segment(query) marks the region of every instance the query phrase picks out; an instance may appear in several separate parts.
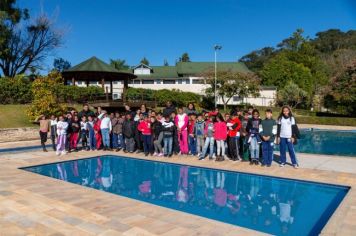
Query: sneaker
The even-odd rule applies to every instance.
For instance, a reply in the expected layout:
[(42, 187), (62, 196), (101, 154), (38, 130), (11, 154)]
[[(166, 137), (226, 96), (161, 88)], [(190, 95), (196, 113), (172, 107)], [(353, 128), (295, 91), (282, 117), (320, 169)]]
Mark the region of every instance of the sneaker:
[(164, 154), (163, 153), (159, 153), (158, 156), (158, 157), (162, 157)]
[(168, 155), (166, 154), (164, 154), (164, 157), (168, 157)]
[(56, 154), (58, 157), (61, 153), (57, 151)]
[(271, 167), (271, 164), (268, 164), (267, 167)]
[(205, 158), (206, 157), (201, 157), (197, 160), (204, 160)]
[(259, 165), (259, 164), (258, 160), (255, 160), (254, 163), (255, 165)]
[(172, 154), (169, 154), (168, 157), (172, 157)]
[(298, 170), (299, 166), (298, 164), (294, 164), (293, 166), (296, 170), (297, 168)]
[(281, 163), (280, 166), (280, 167), (284, 167), (285, 165), (285, 163)]
[(68, 153), (66, 151), (62, 151), (61, 154), (62, 155), (66, 155)]
[(154, 152), (153, 156), (158, 156), (158, 153)]

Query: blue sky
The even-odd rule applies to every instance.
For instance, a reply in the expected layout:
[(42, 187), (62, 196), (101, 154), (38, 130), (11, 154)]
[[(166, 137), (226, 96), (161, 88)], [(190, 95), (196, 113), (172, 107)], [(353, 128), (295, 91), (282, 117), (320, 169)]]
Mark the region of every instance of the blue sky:
[[(217, 0), (81, 0), (18, 0), (18, 6), (30, 8), (30, 14), (35, 16), (43, 11), (56, 19), (56, 24), (67, 29), (64, 46), (56, 51), (56, 57), (63, 57), (74, 65), (94, 55), (106, 61), (112, 58), (125, 59), (129, 65), (136, 65), (144, 56), (149, 59), (151, 65), (162, 65), (166, 58), (171, 66), (184, 52), (188, 52), (192, 61), (214, 61), (213, 45), (217, 43), (223, 47), (218, 56), (218, 61), (234, 61), (253, 50), (268, 46), (274, 46), (283, 39), (288, 37), (298, 28), (304, 28), (306, 36), (314, 36), (316, 32), (334, 28), (338, 28), (345, 31), (356, 28), (356, 1), (352, 0)], [(47, 58), (47, 69), (52, 66), (53, 58)]]

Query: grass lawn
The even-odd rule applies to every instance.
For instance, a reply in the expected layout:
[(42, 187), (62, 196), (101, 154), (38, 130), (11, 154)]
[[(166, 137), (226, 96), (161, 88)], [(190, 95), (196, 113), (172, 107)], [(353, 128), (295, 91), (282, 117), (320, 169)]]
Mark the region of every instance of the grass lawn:
[(29, 127), (36, 127), (36, 125), (29, 122), (29, 119), (26, 114), (26, 110), (28, 106), (29, 105), (0, 105), (0, 128), (8, 128)]
[[(26, 114), (26, 110), (29, 105), (0, 105), (0, 128), (8, 128), (31, 127), (36, 127), (36, 124), (32, 124)], [(356, 118), (351, 118), (329, 117), (317, 117), (313, 112), (301, 110), (296, 110), (295, 112), (296, 118), (298, 123), (303, 124), (314, 124), (329, 125), (352, 126), (356, 126)], [(79, 112), (82, 108), (82, 105), (76, 104), (68, 104), (68, 106), (76, 108)], [(280, 108), (275, 108), (273, 114), (274, 118), (278, 116)], [(265, 108), (260, 108), (261, 116), (264, 117), (264, 112)]]

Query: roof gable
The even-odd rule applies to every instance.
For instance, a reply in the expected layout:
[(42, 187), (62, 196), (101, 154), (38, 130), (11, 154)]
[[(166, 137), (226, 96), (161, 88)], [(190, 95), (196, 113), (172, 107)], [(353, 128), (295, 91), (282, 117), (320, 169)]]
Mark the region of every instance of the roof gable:
[(109, 72), (118, 73), (119, 71), (113, 67), (94, 56), (84, 61), (77, 65), (72, 67), (65, 71), (66, 72)]

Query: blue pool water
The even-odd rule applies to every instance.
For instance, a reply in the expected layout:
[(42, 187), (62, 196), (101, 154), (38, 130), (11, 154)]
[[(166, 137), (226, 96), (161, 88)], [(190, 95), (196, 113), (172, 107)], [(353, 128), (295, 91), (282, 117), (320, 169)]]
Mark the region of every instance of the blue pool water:
[(311, 129), (306, 130), (301, 130), (301, 138), (295, 148), (297, 152), (309, 153), (322, 154), (333, 155), (352, 156), (356, 157), (356, 131), (343, 131), (321, 130), (316, 129), (310, 130)]
[(85, 159), (24, 168), (26, 170), (54, 178), (150, 203), (161, 206), (232, 224), (276, 235), (315, 235), (319, 233), (348, 191), (349, 187), (331, 185), (249, 174), (188, 166), (145, 160), (115, 156), (102, 156)]

